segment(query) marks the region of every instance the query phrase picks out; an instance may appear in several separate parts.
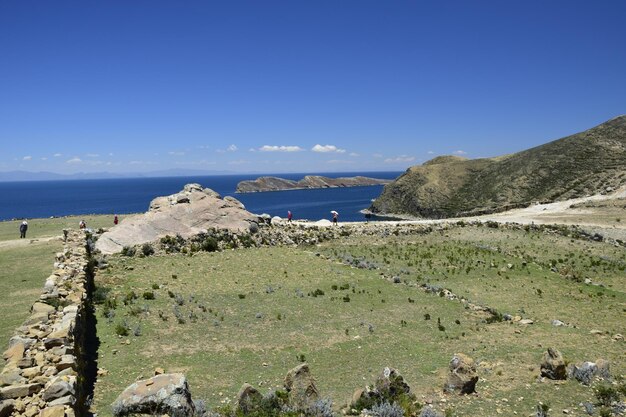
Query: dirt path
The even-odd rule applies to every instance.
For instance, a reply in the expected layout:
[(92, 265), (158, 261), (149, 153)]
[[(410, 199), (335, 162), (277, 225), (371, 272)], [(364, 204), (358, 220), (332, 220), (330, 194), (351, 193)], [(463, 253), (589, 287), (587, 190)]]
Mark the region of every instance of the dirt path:
[(32, 244), (41, 244), (49, 242), (53, 240), (60, 240), (62, 236), (53, 236), (51, 237), (43, 237), (31, 239), (25, 238), (27, 239), (16, 239), (12, 240), (0, 241), (0, 250), (2, 250), (28, 246)]

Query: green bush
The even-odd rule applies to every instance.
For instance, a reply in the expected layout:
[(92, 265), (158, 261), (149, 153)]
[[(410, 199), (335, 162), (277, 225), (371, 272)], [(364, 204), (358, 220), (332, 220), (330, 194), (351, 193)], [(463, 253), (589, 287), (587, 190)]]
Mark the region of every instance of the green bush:
[(142, 245), (142, 249), (141, 249), (144, 256), (149, 256), (154, 254), (155, 253), (154, 249), (151, 244), (147, 243), (145, 243)]

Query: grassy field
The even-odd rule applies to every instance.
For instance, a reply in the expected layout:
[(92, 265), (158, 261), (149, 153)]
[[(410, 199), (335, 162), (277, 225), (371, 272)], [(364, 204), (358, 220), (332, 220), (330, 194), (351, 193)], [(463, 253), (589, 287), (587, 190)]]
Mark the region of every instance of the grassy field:
[[(537, 380), (542, 353), (549, 347), (560, 349), (568, 361), (576, 363), (600, 358), (609, 359), (613, 376), (625, 374), (624, 342), (611, 339), (618, 333), (625, 334), (626, 312), (625, 251), (621, 248), (532, 231), (518, 231), (481, 227), (457, 227), (425, 235), (373, 238), (351, 237), (308, 248), (255, 248), (215, 253), (142, 257), (110, 257), (110, 268), (100, 271), (95, 279), (98, 289), (97, 326), (100, 343), (98, 366), (108, 372), (97, 381), (93, 409), (100, 416), (111, 415), (110, 402), (134, 380), (151, 376), (155, 367), (186, 373), (194, 396), (217, 408), (232, 399), (243, 382), (249, 382), (264, 392), (281, 387), (286, 371), (306, 359), (323, 396), (332, 397), (337, 408), (345, 404), (355, 389), (372, 383), (385, 365), (399, 369), (421, 402), (430, 401), (451, 415), (531, 415), (538, 401), (548, 402), (559, 415), (562, 409), (577, 410), (582, 401), (594, 401), (593, 391), (574, 381), (558, 382)], [(449, 360), (455, 352), (464, 352), (478, 361), (480, 378), (477, 394), (465, 397), (441, 394)], [(462, 303), (422, 291), (419, 284), (439, 285), (480, 305), (490, 307), (503, 314), (532, 319), (535, 324), (523, 325), (507, 321), (487, 323), (484, 315), (465, 308)], [(556, 328), (551, 323), (555, 318), (570, 325)], [(377, 268), (355, 268), (345, 263), (360, 263)], [(395, 275), (401, 283), (392, 283)]]
[(19, 239), (19, 226), (22, 221), (8, 221), (0, 222), (0, 286), (0, 314), (2, 318), (0, 322), (0, 345), (3, 350), (13, 332), (28, 316), (30, 307), (39, 297), (46, 279), (53, 270), (54, 254), (62, 250), (61, 236), (63, 228), (77, 228), (80, 220), (84, 218), (88, 226), (96, 228), (105, 227), (112, 225), (112, 216), (86, 216), (82, 217), (72, 216), (69, 217), (29, 220), (29, 227), (26, 239)]

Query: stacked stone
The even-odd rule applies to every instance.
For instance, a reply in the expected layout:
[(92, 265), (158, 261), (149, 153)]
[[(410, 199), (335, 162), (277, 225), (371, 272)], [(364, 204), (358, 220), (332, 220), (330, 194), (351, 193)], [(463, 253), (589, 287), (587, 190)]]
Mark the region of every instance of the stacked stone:
[(9, 347), (4, 353), (5, 365), (0, 375), (0, 417), (13, 416), (74, 417), (78, 406), (78, 373), (80, 369), (76, 342), (82, 342), (82, 323), (87, 297), (87, 258), (84, 232), (70, 232), (67, 237), (64, 251), (56, 255), (55, 270), (47, 279), (39, 301), (35, 302), (31, 309), (31, 315), (17, 330), (9, 342)]

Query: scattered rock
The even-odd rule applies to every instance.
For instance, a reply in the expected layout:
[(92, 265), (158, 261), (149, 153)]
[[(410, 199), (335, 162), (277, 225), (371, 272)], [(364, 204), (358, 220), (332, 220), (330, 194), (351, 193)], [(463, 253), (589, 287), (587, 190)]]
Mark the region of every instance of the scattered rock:
[(449, 365), (449, 372), (447, 380), (444, 386), (444, 391), (449, 392), (458, 392), (461, 394), (469, 394), (475, 392), (475, 386), (478, 381), (478, 377), (476, 373), (476, 368), (473, 359), (461, 353), (457, 353), (453, 357)]
[(289, 397), (289, 405), (298, 410), (306, 410), (310, 408), (313, 403), (319, 399), (319, 393), (315, 384), (315, 381), (311, 374), (307, 363), (302, 363), (289, 371), (285, 377), (284, 386), (288, 393)]
[(190, 415), (194, 412), (194, 407), (188, 385), (184, 374), (165, 374), (156, 376), (146, 380), (137, 381), (125, 389), (118, 397), (112, 405), (114, 416), (124, 416), (135, 413), (160, 414), (168, 414), (171, 416), (185, 416)]
[(237, 395), (236, 400), (236, 406), (243, 414), (247, 414), (256, 408), (260, 403), (263, 397), (261, 393), (251, 385), (245, 382), (240, 389)]
[(541, 376), (544, 377), (555, 380), (562, 380), (566, 379), (566, 365), (561, 353), (557, 350), (552, 348), (548, 348), (547, 352), (544, 353), (543, 360), (540, 366), (541, 372)]
[(401, 394), (408, 394), (410, 391), (410, 387), (396, 369), (385, 367), (382, 372), (378, 377), (375, 384), (375, 390), (385, 398), (395, 398)]
[(14, 385), (0, 388), (0, 398), (7, 399), (12, 399), (24, 397), (34, 394), (42, 390), (42, 385), (35, 383), (30, 383), (32, 384)]
[(43, 395), (43, 399), (46, 401), (52, 401), (68, 395), (75, 395), (74, 386), (68, 382), (60, 378), (59, 378), (52, 382), (52, 383), (49, 387), (44, 390)]
[(14, 408), (15, 401), (10, 399), (6, 400), (1, 400), (0, 398), (0, 417), (6, 417), (10, 416), (13, 412), (15, 407)]
[(65, 415), (65, 407), (62, 405), (55, 405), (57, 406), (48, 407), (42, 410), (39, 416), (40, 417), (64, 417)]

